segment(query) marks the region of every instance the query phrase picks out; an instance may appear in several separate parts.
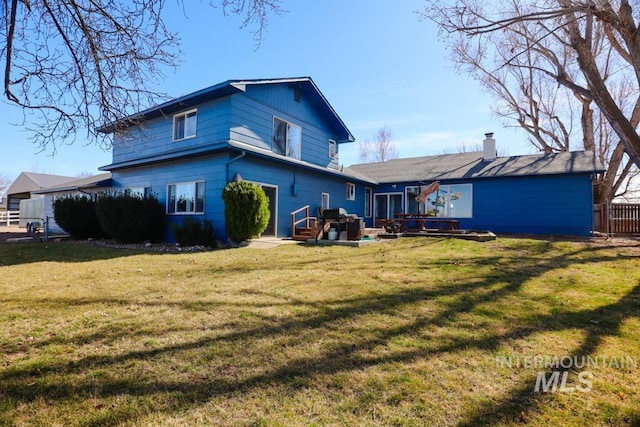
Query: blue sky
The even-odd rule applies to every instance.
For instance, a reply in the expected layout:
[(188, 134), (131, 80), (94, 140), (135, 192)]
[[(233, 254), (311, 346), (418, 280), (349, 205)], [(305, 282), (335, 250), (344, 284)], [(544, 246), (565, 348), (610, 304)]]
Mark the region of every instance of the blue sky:
[[(166, 18), (169, 26), (182, 37), (183, 62), (176, 71), (170, 70), (158, 90), (177, 97), (229, 79), (311, 76), (358, 141), (371, 140), (381, 126), (386, 125), (392, 132), (400, 157), (438, 154), (462, 144), (473, 145), (480, 143), (485, 132), (495, 132), (499, 150), (510, 155), (533, 153), (522, 132), (504, 128), (502, 121), (491, 116), (490, 98), (481, 91), (477, 83), (466, 76), (456, 74), (447, 60), (444, 45), (438, 40), (436, 27), (428, 21), (420, 22), (415, 12), (423, 6), (423, 0), (403, 0), (399, 2), (384, 0), (324, 0), (320, 2), (284, 0), (283, 8), (289, 11), (280, 16), (273, 16), (258, 50), (249, 29), (240, 29), (241, 19), (235, 16), (224, 17), (221, 10), (209, 7), (207, 2), (187, 2), (184, 11), (173, 2), (167, 2)], [(0, 174), (14, 179), (22, 170), (74, 176), (84, 173), (98, 173), (97, 167), (111, 163), (111, 153), (83, 143), (81, 134), (72, 146), (59, 146), (55, 157), (48, 151), (39, 153), (19, 126), (11, 125), (21, 121), (21, 112), (3, 101), (0, 105)], [(357, 163), (359, 155), (357, 143), (340, 145), (340, 161), (346, 165)]]

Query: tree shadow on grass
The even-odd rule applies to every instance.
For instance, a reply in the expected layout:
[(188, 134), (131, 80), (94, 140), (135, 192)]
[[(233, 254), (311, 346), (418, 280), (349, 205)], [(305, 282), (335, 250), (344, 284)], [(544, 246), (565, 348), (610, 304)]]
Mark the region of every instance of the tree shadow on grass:
[(0, 266), (9, 266), (22, 265), (45, 262), (76, 263), (115, 259), (133, 256), (146, 255), (158, 256), (169, 254), (166, 252), (159, 252), (142, 249), (130, 249), (98, 246), (85, 242), (48, 242), (46, 243), (22, 243), (0, 244)]
[[(121, 395), (145, 397), (166, 393), (176, 397), (157, 410), (170, 413), (205, 403), (218, 396), (231, 396), (271, 384), (294, 385), (321, 375), (332, 375), (390, 363), (406, 363), (474, 348), (495, 351), (509, 339), (526, 337), (539, 332), (550, 332), (573, 328), (584, 330), (588, 336), (575, 355), (589, 355), (595, 352), (604, 337), (616, 334), (624, 320), (637, 315), (640, 295), (640, 283), (615, 303), (595, 309), (534, 316), (524, 324), (510, 325), (506, 331), (479, 337), (459, 337), (424, 348), (415, 348), (372, 356), (368, 350), (389, 344), (394, 338), (417, 334), (431, 326), (447, 327), (453, 325), (460, 314), (469, 312), (483, 304), (495, 302), (518, 293), (528, 280), (557, 268), (563, 268), (578, 262), (575, 256), (588, 254), (592, 249), (582, 248), (573, 252), (549, 259), (521, 258), (519, 263), (495, 272), (478, 281), (428, 289), (417, 287), (357, 297), (309, 302), (289, 297), (285, 303), (306, 308), (305, 313), (288, 315), (277, 322), (158, 348), (133, 351), (115, 355), (92, 355), (74, 361), (41, 366), (24, 365), (7, 369), (0, 374), (0, 395), (10, 396), (15, 405), (30, 403), (42, 397), (53, 403), (75, 398), (107, 398)], [(87, 379), (87, 374), (93, 371), (113, 368), (131, 363), (176, 355), (190, 351), (204, 351), (224, 345), (242, 345), (248, 341), (269, 338), (284, 338), (302, 333), (321, 333), (339, 322), (352, 321), (372, 313), (397, 312), (406, 307), (444, 297), (448, 298), (435, 313), (417, 317), (398, 326), (374, 328), (360, 339), (338, 341), (320, 355), (298, 357), (280, 365), (271, 366), (259, 373), (239, 378), (229, 375), (213, 375), (195, 380), (175, 380), (164, 378), (130, 379), (112, 378), (99, 380)], [(491, 424), (497, 420), (512, 421), (520, 414), (535, 411), (541, 403), (540, 396), (533, 393), (531, 384), (513, 390), (509, 399), (487, 405), (466, 415), (463, 421), (466, 425)], [(96, 413), (91, 422), (96, 425), (131, 421), (142, 415), (144, 408), (132, 408), (115, 414), (116, 419)], [(590, 263), (608, 262), (621, 258), (600, 255), (589, 258)], [(489, 264), (496, 260), (478, 258), (475, 262)], [(590, 323), (584, 319), (599, 319), (599, 324)]]

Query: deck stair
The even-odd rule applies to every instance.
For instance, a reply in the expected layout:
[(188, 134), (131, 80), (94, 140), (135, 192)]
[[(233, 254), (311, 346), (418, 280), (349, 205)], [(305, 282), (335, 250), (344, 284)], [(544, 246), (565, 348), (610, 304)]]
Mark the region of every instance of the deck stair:
[(310, 216), (310, 206), (306, 205), (295, 211), (291, 212), (292, 239), (302, 241), (306, 241), (311, 238), (315, 238), (320, 229), (318, 227), (319, 223), (317, 217)]

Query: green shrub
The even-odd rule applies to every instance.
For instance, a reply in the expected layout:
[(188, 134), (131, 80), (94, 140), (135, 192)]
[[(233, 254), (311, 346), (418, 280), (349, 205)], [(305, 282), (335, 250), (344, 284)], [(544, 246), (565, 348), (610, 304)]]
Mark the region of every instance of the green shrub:
[(125, 194), (112, 191), (100, 194), (96, 203), (96, 210), (98, 219), (105, 233), (111, 238), (122, 243), (139, 243), (147, 241), (154, 242), (162, 241), (164, 236), (165, 218), (164, 208), (154, 195), (143, 196)]
[(54, 217), (55, 221), (64, 231), (68, 233), (75, 239), (100, 238), (105, 236), (96, 214), (96, 204), (94, 200), (88, 197), (80, 195), (58, 197), (53, 203)]
[(268, 205), (268, 199), (263, 189), (251, 183), (244, 181), (228, 183), (223, 191), (222, 196), (225, 203), (225, 215), (228, 237), (234, 241), (239, 242), (259, 236), (267, 227), (270, 217), (270, 213)]
[(196, 218), (190, 217), (186, 217), (181, 224), (174, 223), (171, 228), (176, 240), (176, 242), (183, 246), (193, 246), (198, 245), (212, 247), (215, 243), (215, 236), (212, 224), (210, 220), (206, 220), (202, 221)]

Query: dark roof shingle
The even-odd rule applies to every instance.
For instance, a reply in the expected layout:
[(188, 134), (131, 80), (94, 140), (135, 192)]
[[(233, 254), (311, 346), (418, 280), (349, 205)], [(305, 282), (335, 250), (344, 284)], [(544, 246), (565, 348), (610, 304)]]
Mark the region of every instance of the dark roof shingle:
[(367, 176), (376, 181), (383, 183), (441, 180), (469, 179), (564, 174), (601, 172), (605, 170), (601, 163), (592, 152), (578, 151), (546, 154), (500, 157), (490, 161), (484, 161), (481, 152), (477, 152), (396, 159), (383, 162), (352, 165), (348, 169)]

